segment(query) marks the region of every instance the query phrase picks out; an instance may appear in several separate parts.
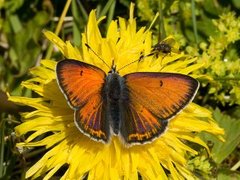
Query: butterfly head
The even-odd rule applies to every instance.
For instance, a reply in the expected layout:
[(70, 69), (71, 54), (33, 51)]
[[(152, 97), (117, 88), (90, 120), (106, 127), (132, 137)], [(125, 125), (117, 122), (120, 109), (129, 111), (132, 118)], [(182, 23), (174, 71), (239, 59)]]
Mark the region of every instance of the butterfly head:
[(113, 59), (110, 71), (109, 70), (108, 74), (114, 74), (114, 73), (118, 74), (117, 67), (115, 63), (114, 64), (114, 60)]

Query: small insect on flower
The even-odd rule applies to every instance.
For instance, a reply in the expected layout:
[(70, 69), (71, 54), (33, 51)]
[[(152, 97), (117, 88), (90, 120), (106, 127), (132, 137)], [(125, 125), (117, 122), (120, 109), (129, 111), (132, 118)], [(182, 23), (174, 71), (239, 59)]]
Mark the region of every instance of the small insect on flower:
[(156, 55), (158, 58), (158, 56), (160, 53), (164, 54), (164, 58), (165, 56), (166, 55), (172, 53), (170, 52), (179, 53), (179, 50), (176, 48), (174, 46), (176, 42), (175, 41), (172, 37), (166, 39), (162, 41), (161, 41), (153, 46), (153, 48), (151, 52), (152, 55)]

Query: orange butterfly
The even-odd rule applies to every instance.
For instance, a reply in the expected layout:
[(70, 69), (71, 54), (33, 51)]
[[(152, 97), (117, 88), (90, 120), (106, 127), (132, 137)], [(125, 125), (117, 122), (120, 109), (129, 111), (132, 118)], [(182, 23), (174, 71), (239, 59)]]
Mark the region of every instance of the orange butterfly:
[(124, 143), (128, 145), (137, 144), (143, 144), (149, 142), (158, 137), (166, 130), (169, 120), (182, 110), (187, 104), (193, 100), (199, 86), (199, 82), (189, 76), (175, 73), (145, 72), (138, 72), (120, 76), (116, 70), (116, 67), (113, 66), (107, 76), (104, 71), (97, 67), (77, 60), (69, 59), (59, 61), (56, 68), (57, 80), (61, 90), (65, 96), (71, 108), (75, 111), (74, 120), (77, 127), (81, 132), (93, 139), (104, 143), (108, 143), (113, 135), (118, 135)]

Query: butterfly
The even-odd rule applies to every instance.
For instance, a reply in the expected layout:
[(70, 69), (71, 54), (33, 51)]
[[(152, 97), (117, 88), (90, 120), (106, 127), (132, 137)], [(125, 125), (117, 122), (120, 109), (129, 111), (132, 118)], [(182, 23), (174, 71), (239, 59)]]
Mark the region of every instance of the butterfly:
[(56, 70), (57, 82), (69, 105), (74, 111), (74, 121), (77, 128), (84, 134), (96, 141), (108, 143), (113, 135), (119, 136), (121, 141), (128, 146), (148, 143), (155, 139), (165, 132), (168, 125), (169, 121), (190, 103), (196, 94), (199, 85), (198, 81), (191, 77), (183, 74), (159, 72), (137, 72), (128, 74), (121, 76), (116, 69), (116, 65), (113, 65), (107, 75), (102, 69), (87, 63), (72, 59), (65, 59), (57, 63)]

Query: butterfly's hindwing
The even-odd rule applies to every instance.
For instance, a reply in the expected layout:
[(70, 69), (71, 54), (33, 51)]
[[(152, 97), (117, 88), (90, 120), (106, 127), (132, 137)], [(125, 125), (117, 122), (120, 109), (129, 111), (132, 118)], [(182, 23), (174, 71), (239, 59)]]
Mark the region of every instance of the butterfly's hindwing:
[(135, 103), (135, 106), (130, 105), (126, 105), (122, 107), (122, 118), (120, 131), (124, 142), (127, 144), (145, 144), (143, 143), (149, 142), (157, 137), (164, 132), (167, 126), (168, 122), (169, 121), (165, 120), (159, 121), (157, 117), (151, 112), (141, 105), (136, 105)]

